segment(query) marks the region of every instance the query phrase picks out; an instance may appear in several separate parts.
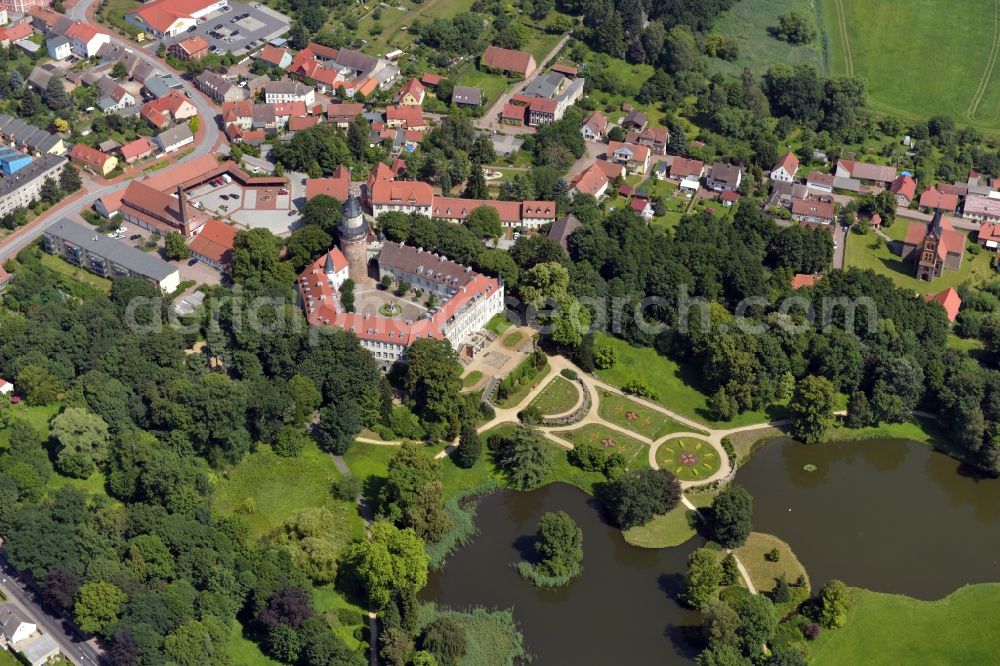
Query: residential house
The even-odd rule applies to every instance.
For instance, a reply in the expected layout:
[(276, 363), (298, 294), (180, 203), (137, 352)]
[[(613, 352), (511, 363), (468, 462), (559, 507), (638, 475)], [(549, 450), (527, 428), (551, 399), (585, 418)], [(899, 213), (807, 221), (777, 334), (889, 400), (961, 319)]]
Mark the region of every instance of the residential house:
[(424, 87), (418, 79), (414, 78), (406, 82), (400, 90), (395, 99), (396, 103), (402, 105), (412, 105), (421, 106), (425, 98), (425, 91)]
[(631, 210), (639, 215), (647, 222), (651, 221), (654, 216), (654, 209), (652, 204), (649, 199), (636, 197), (631, 200), (630, 205)]
[[(0, 604), (0, 644), (17, 653), (31, 666), (39, 666), (54, 661), (60, 654), (58, 646), (51, 635), (44, 633), (19, 609), (12, 604)], [(0, 394), (9, 392), (13, 390), (13, 386), (0, 379)], [(9, 386), (10, 390), (4, 388)]]
[(268, 44), (255, 55), (257, 59), (262, 61), (275, 68), (286, 69), (290, 66), (293, 58), (287, 49)]
[(953, 288), (949, 288), (936, 294), (929, 294), (924, 297), (927, 302), (936, 302), (942, 306), (950, 322), (954, 323), (961, 307), (962, 301), (957, 291)]
[(151, 124), (154, 128), (160, 129), (168, 125), (171, 121), (178, 122), (186, 120), (198, 115), (196, 107), (182, 94), (173, 90), (169, 95), (161, 99), (152, 100), (144, 104), (140, 112), (141, 117)]
[(806, 184), (808, 189), (827, 194), (832, 194), (834, 186), (835, 177), (831, 174), (826, 174), (816, 171), (811, 171), (808, 175)]
[(108, 239), (102, 234), (95, 234), (92, 229), (63, 218), (45, 230), (43, 237), (43, 246), (46, 252), (63, 257), (66, 261), (105, 278), (128, 277), (141, 278), (169, 294), (180, 286), (180, 277), (177, 267), (160, 259), (155, 253), (147, 253), (114, 239)]
[(500, 122), (507, 125), (520, 126), (524, 124), (526, 108), (527, 107), (509, 102), (504, 104), (500, 114)]
[(431, 87), (435, 88), (446, 78), (439, 74), (426, 72), (421, 76), (420, 82), (426, 87)]
[(866, 185), (874, 185), (884, 188), (889, 186), (897, 177), (897, 170), (893, 167), (842, 159), (837, 162), (835, 174), (835, 178), (841, 179), (856, 180)]
[(80, 143), (74, 145), (70, 153), (70, 157), (72, 161), (88, 169), (94, 173), (106, 177), (118, 166), (118, 160), (115, 156), (106, 154), (84, 144)]
[(492, 45), (483, 52), (480, 60), (481, 66), (491, 69), (500, 71), (509, 75), (517, 75), (527, 80), (538, 68), (533, 55), (527, 52), (507, 49)]
[(96, 56), (103, 45), (110, 43), (110, 35), (95, 28), (91, 25), (80, 22), (69, 27), (64, 34), (70, 41), (73, 52), (82, 58), (90, 58)]
[(455, 85), (453, 90), (451, 102), (459, 106), (479, 107), (483, 102), (483, 97), (481, 89), (473, 87)]
[(186, 61), (198, 60), (209, 53), (209, 44), (203, 37), (196, 35), (170, 45), (167, 49), (168, 53), (179, 60)]
[(253, 117), (254, 105), (252, 101), (248, 100), (242, 100), (233, 102), (226, 102), (222, 104), (222, 118), (224, 126), (234, 124), (243, 129), (251, 129), (253, 125)]
[(363, 104), (359, 103), (332, 103), (327, 106), (326, 113), (327, 121), (340, 129), (346, 130), (355, 119), (364, 112), (365, 108)]
[(153, 98), (157, 99), (161, 99), (169, 95), (174, 91), (183, 92), (183, 81), (172, 74), (156, 74), (145, 79), (143, 86), (148, 94)]
[(626, 142), (640, 145), (644, 145), (650, 148), (654, 154), (666, 155), (669, 141), (669, 133), (666, 128), (649, 126), (640, 131), (633, 130), (627, 133), (626, 138)]
[(736, 191), (730, 190), (724, 190), (719, 196), (720, 201), (724, 207), (732, 207), (739, 201), (740, 195)]
[(1000, 257), (1000, 222), (983, 222), (978, 233), (977, 241), (980, 246), (986, 249), (991, 250)]
[(287, 78), (276, 81), (270, 81), (264, 85), (264, 97), (266, 103), (273, 104), (301, 101), (308, 107), (315, 104), (315, 88)]
[(545, 224), (555, 221), (555, 203), (550, 201), (526, 201), (522, 202), (457, 198), (434, 195), (430, 217), (458, 223), (464, 222), (475, 209), (482, 207), (489, 207), (496, 210), (504, 227), (514, 229), (518, 228), (536, 230)]
[(707, 181), (709, 188), (716, 191), (736, 191), (739, 187), (742, 181), (742, 170), (739, 166), (726, 163), (714, 163), (709, 174)]
[(555, 221), (550, 228), (548, 234), (548, 238), (559, 243), (565, 252), (568, 252), (568, 237), (582, 225), (581, 221), (572, 214), (567, 214)]
[(648, 119), (644, 113), (636, 109), (633, 109), (628, 111), (622, 122), (622, 127), (627, 130), (629, 129), (639, 131), (641, 131), (645, 129), (648, 123)]
[(895, 179), (891, 184), (889, 188), (896, 198), (897, 204), (904, 207), (908, 207), (913, 200), (916, 194), (916, 183), (913, 178), (906, 174), (902, 174)]
[(350, 172), (345, 165), (340, 165), (334, 172), (332, 176), (327, 178), (308, 178), (306, 181), (306, 200), (308, 201), (316, 196), (323, 195), (331, 197), (341, 202), (346, 201), (350, 190), (351, 177)]
[(700, 180), (704, 173), (704, 162), (700, 160), (689, 159), (681, 157), (674, 157), (670, 166), (670, 177), (679, 182), (679, 186), (681, 190), (697, 191), (700, 187)]
[(156, 145), (146, 137), (141, 137), (120, 147), (119, 151), (126, 164), (131, 164), (139, 160), (151, 156), (156, 149)]
[(337, 49), (311, 43), (295, 55), (289, 67), (289, 71), (316, 83), (321, 92), (342, 88), (349, 98), (358, 93), (368, 96), (377, 90), (387, 90), (400, 76), (400, 69), (386, 60), (348, 49)]
[(581, 133), (585, 140), (594, 141), (601, 141), (606, 137), (608, 126), (608, 119), (600, 111), (596, 110), (587, 116), (581, 125)]
[(791, 214), (793, 219), (801, 223), (824, 224), (832, 224), (835, 220), (835, 204), (831, 202), (800, 199), (796, 199), (791, 202)]
[(247, 96), (247, 91), (232, 81), (206, 69), (194, 79), (194, 83), (197, 88), (219, 104), (244, 100)]
[(237, 229), (234, 227), (214, 219), (209, 219), (201, 228), (197, 235), (189, 243), (189, 250), (193, 258), (220, 271), (226, 271), (231, 267), (234, 250), (234, 241)]
[(962, 217), (966, 219), (976, 220), (982, 222), (996, 222), (1000, 221), (1000, 198), (995, 198), (986, 196), (969, 194), (966, 198), (964, 203)]
[(596, 160), (575, 177), (570, 184), (569, 193), (571, 197), (579, 193), (593, 196), (598, 199), (602, 198), (606, 193), (611, 183), (617, 179), (625, 178), (625, 167), (620, 163), (602, 160)]
[(425, 131), (428, 127), (423, 115), (422, 106), (395, 105), (386, 108), (385, 117), (385, 123), (388, 128), (402, 128), (414, 131)]
[(385, 212), (392, 212), (415, 213), (430, 217), (434, 199), (434, 192), (429, 184), (415, 181), (396, 181), (376, 180), (370, 190), (369, 195), (375, 218)]
[(162, 152), (167, 153), (173, 152), (181, 148), (194, 142), (194, 137), (189, 128), (186, 124), (181, 124), (165, 130), (156, 136), (155, 141), (159, 145)]
[(915, 276), (918, 280), (931, 281), (941, 276), (944, 270), (959, 270), (963, 259), (966, 239), (962, 233), (954, 229), (950, 223), (942, 217), (941, 211), (936, 211), (931, 221), (927, 223), (910, 223), (901, 248), (901, 257), (905, 260), (909, 259), (914, 264)]
[(198, 20), (229, 5), (227, 0), (151, 0), (138, 9), (125, 14), (125, 20), (149, 34), (158, 38), (178, 36), (198, 24)]
[(46, 47), (48, 55), (55, 60), (63, 60), (69, 57), (72, 53), (71, 44), (69, 39), (62, 35), (54, 36), (46, 41)]
[(578, 101), (583, 94), (585, 85), (585, 79), (570, 79), (556, 72), (549, 72), (533, 79), (524, 89), (521, 93), (512, 97), (513, 102), (526, 105), (528, 109), (528, 125), (536, 127), (543, 124), (560, 120), (567, 109)]
[(647, 146), (643, 146), (611, 141), (608, 145), (607, 154), (608, 160), (624, 165), (629, 173), (642, 174), (647, 173), (649, 168), (650, 150)]
[(794, 182), (796, 173), (799, 167), (799, 161), (794, 152), (789, 151), (784, 155), (772, 169), (770, 173), (770, 180), (789, 183)]
[(932, 186), (924, 191), (921, 195), (919, 201), (919, 207), (924, 208), (935, 209), (953, 213), (956, 211), (958, 204), (958, 196), (953, 193), (947, 193), (942, 190), (939, 190), (936, 186)]
[(285, 102), (262, 105), (271, 108), (274, 115), (276, 126), (283, 127), (287, 126), (291, 118), (296, 117), (304, 117), (308, 115), (306, 105), (300, 101), (294, 102)]
[[(0, 378), (0, 395), (9, 395), (13, 393), (15, 388), (13, 384), (4, 379)], [(0, 288), (6, 286), (9, 282), (12, 276), (1, 267), (0, 268)]]
[(9, 47), (13, 42), (17, 42), (29, 38), (33, 32), (31, 21), (23, 21), (0, 28), (0, 44)]

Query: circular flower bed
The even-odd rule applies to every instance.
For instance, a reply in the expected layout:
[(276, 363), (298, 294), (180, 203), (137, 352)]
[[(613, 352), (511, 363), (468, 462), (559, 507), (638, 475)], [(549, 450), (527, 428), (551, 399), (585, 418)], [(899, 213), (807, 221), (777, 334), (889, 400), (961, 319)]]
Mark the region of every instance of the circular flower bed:
[(398, 316), (402, 310), (400, 306), (394, 302), (383, 304), (379, 309), (379, 313), (383, 316), (387, 317), (391, 317)]
[(675, 475), (680, 481), (699, 481), (710, 477), (720, 469), (722, 462), (720, 455), (707, 441), (691, 438), (680, 438), (667, 441), (660, 445), (656, 452), (656, 460), (659, 466)]

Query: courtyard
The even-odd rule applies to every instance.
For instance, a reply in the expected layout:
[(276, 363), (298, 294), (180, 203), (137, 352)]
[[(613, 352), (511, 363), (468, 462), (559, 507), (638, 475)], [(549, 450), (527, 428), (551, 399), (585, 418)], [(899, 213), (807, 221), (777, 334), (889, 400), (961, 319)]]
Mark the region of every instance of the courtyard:
[(293, 204), (289, 188), (279, 187), (243, 187), (236, 182), (215, 186), (207, 183), (188, 190), (187, 195), (190, 202), (201, 210), (223, 218), (228, 217), (233, 221), (250, 228), (265, 227), (276, 235), (287, 235), (291, 226), (299, 220), (299, 211)]

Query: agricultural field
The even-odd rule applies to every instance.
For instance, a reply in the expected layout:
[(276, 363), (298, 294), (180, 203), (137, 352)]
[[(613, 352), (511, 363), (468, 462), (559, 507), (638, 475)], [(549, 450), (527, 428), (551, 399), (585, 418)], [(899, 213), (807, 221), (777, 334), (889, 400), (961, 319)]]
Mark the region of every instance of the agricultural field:
[(1000, 51), (1000, 5), (979, 0), (919, 0), (903, 3), (892, 0), (820, 0), (823, 23), (828, 42), (828, 74), (835, 76), (859, 76), (867, 82), (870, 105), (877, 110), (891, 113), (905, 119), (927, 118), (939, 114), (951, 115), (956, 121), (988, 131), (1000, 129), (1000, 68), (996, 67)]
[(777, 16), (795, 11), (810, 19), (815, 27), (818, 21), (815, 0), (742, 0), (727, 11), (714, 23), (713, 30), (732, 40), (738, 48), (738, 57), (731, 62), (716, 58), (708, 59), (710, 70), (737, 76), (747, 67), (756, 75), (760, 75), (774, 65), (781, 63), (792, 65), (811, 64), (821, 71), (825, 68), (822, 49), (822, 40), (819, 36), (812, 43), (804, 45), (793, 45), (771, 36), (767, 29), (777, 24)]

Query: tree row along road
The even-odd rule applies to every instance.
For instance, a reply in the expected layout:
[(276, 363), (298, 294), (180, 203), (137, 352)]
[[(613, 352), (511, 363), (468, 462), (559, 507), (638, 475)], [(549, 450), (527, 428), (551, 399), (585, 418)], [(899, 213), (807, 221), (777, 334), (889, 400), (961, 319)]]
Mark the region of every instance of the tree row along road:
[[(85, 178), (84, 191), (52, 207), (35, 220), (18, 230), (0, 244), (0, 263), (14, 256), (40, 236), (60, 218), (78, 216), (97, 199), (125, 189), (130, 181), (126, 180), (102, 186)], [(216, 111), (214, 106), (188, 82), (184, 80), (183, 87), (202, 120), (193, 151), (183, 158), (176, 160), (176, 165), (213, 153), (215, 146), (221, 135), (215, 121)], [(101, 26), (93, 24), (111, 33), (111, 44), (130, 49), (141, 60), (165, 72), (176, 72), (170, 66), (134, 43), (125, 39)], [(95, 0), (81, 0), (66, 12), (69, 18), (86, 23), (94, 24), (88, 15)]]

